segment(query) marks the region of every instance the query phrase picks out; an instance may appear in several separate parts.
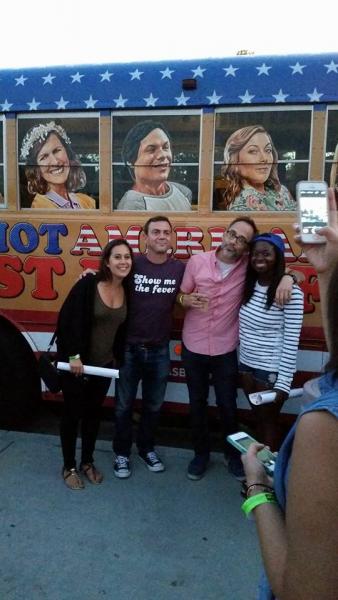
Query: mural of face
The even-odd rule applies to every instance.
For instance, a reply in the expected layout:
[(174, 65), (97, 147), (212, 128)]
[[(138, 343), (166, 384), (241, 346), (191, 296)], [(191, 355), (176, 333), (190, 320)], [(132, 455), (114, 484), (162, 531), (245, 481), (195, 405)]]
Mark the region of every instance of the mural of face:
[(267, 180), (270, 174), (271, 168), (273, 161), (272, 144), (267, 134), (263, 133), (256, 133), (239, 152), (239, 172), (243, 179), (245, 179), (248, 184), (260, 191), (264, 192), (264, 184)]
[(51, 133), (42, 147), (37, 156), (37, 164), (40, 168), (41, 174), (42, 176), (48, 184), (48, 188), (55, 191), (58, 191), (60, 187), (65, 187), (70, 171), (70, 166), (68, 156), (65, 148), (57, 136), (53, 133)]
[(161, 195), (167, 192), (165, 183), (168, 178), (172, 161), (172, 154), (170, 145), (170, 141), (165, 133), (160, 129), (154, 129), (141, 141), (134, 169), (135, 183), (134, 189), (155, 195)]

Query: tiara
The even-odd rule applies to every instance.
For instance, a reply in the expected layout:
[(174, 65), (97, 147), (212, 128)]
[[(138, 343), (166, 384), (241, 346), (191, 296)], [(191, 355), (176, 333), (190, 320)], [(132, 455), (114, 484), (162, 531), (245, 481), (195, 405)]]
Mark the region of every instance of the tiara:
[(72, 144), (64, 129), (53, 121), (50, 122), (45, 124), (40, 124), (32, 129), (33, 130), (28, 131), (24, 138), (21, 148), (21, 160), (26, 160), (33, 146), (37, 141), (44, 141), (53, 130), (58, 133), (60, 137), (64, 140), (66, 144)]

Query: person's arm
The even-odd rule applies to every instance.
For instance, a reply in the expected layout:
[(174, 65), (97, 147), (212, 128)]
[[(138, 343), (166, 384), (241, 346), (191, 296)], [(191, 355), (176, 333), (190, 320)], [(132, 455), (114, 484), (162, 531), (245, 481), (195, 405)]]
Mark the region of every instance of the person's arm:
[(293, 377), (296, 367), (299, 339), (302, 325), (304, 308), (303, 301), (303, 294), (300, 289), (294, 287), (290, 301), (284, 307), (283, 311), (284, 315), (284, 327), (283, 344), (277, 379), (274, 385), (277, 395), (275, 402), (283, 402), (288, 396)]
[(196, 289), (197, 285), (195, 274), (195, 264), (194, 257), (191, 257), (186, 266), (181, 285), (180, 291), (176, 298), (176, 300), (182, 307), (186, 309), (190, 308), (205, 309), (206, 305), (208, 301), (208, 297), (203, 294), (199, 293)]
[(88, 326), (87, 317), (87, 306), (89, 295), (91, 298), (93, 288), (91, 283), (92, 275), (89, 275), (86, 279), (82, 279), (77, 282), (70, 291), (63, 304), (60, 311), (57, 328), (57, 342), (63, 354), (68, 360), (70, 364), (71, 370), (74, 374), (81, 374), (83, 371), (81, 357), (81, 353), (83, 349), (86, 337), (88, 334), (87, 330)]
[[(293, 447), (289, 480), (285, 522), (279, 506), (267, 503), (256, 507), (253, 512), (256, 523), (264, 565), (273, 591), (278, 600), (336, 600), (338, 585), (337, 552), (338, 544), (338, 420), (324, 410), (305, 414), (299, 422)], [(266, 475), (257, 469), (255, 453), (262, 447), (256, 444), (251, 446), (248, 452), (243, 458), (248, 484), (262, 480)]]
[(297, 429), (293, 448), (286, 514), (287, 550), (282, 592), (278, 597), (282, 600), (336, 600), (338, 587), (338, 563), (337, 559), (338, 537), (338, 420), (326, 411), (319, 411), (306, 414), (301, 419)]
[(305, 277), (301, 272), (286, 268), (285, 273), (281, 279), (277, 288), (275, 296), (275, 301), (278, 306), (282, 307), (289, 302), (291, 295), (292, 291), (293, 283), (299, 284), (304, 281)]
[[(327, 291), (331, 273), (338, 259), (338, 232), (337, 211), (334, 192), (331, 188), (329, 191), (330, 226), (315, 230), (317, 233), (326, 239), (326, 243), (320, 244), (306, 244), (301, 241), (301, 237), (298, 233), (295, 237), (296, 242), (300, 245), (304, 253), (309, 261), (317, 271), (321, 302), (321, 308), (324, 330), (327, 343), (329, 345), (327, 328), (326, 301)], [(296, 226), (297, 233), (300, 227)]]

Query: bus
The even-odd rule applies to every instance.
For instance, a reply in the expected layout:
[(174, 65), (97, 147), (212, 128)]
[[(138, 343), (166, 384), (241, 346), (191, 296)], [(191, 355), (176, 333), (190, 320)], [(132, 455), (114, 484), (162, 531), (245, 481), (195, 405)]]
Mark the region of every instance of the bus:
[[(174, 236), (172, 251), (175, 257), (185, 261), (193, 254), (216, 248), (228, 223), (241, 213), (254, 217), (260, 231), (273, 231), (284, 238), (288, 265), (304, 274), (305, 315), (294, 385), (298, 387), (321, 371), (327, 355), (320, 315), (319, 296), (316, 273), (294, 243), (292, 225), (295, 221), (295, 187), (298, 180), (323, 180), (336, 188), (338, 152), (338, 54), (259, 56), (254, 55), (212, 59), (48, 67), (0, 71), (0, 404), (3, 412), (10, 409), (29, 414), (40, 398), (41, 386), (37, 371), (37, 355), (46, 349), (54, 331), (59, 309), (67, 293), (84, 269), (97, 266), (102, 247), (117, 236), (127, 238), (136, 253), (144, 251), (141, 234), (142, 226), (151, 215), (165, 213), (172, 221)], [(245, 175), (237, 156), (237, 164), (232, 157), (237, 141), (258, 132), (268, 136), (272, 163), (262, 167), (264, 195), (245, 185), (240, 193), (233, 183)], [(160, 130), (163, 140), (165, 194), (158, 195), (155, 184), (147, 195), (137, 191), (137, 179), (142, 177), (142, 163), (137, 164), (139, 141), (155, 129)], [(180, 353), (180, 332), (183, 316), (178, 308), (170, 347), (172, 364), (165, 405), (167, 410), (185, 411), (188, 399)], [(61, 180), (65, 167), (54, 148), (47, 146), (51, 139), (56, 140), (67, 158), (66, 199), (53, 190), (52, 178)], [(288, 400), (284, 409), (286, 414), (297, 413), (297, 401)], [(249, 405), (239, 394), (239, 409), (245, 411)], [(53, 399), (53, 395), (42, 387), (43, 397)]]

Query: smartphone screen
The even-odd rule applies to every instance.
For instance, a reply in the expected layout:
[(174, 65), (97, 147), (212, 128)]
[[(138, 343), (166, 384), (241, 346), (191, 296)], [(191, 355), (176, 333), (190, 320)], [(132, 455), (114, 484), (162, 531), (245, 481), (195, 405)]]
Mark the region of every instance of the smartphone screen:
[[(260, 461), (265, 462), (274, 461), (277, 459), (276, 458), (272, 452), (265, 448), (264, 449), (258, 452), (257, 457), (258, 457)], [(252, 443), (256, 441), (252, 438), (248, 436), (242, 437), (237, 440), (240, 445), (241, 446), (247, 451)]]
[(320, 228), (328, 225), (327, 188), (323, 185), (322, 187), (314, 188), (310, 187), (307, 189), (301, 185), (298, 191), (298, 200), (300, 213), (301, 229), (301, 233), (307, 236), (307, 235), (316, 236), (316, 228)]

